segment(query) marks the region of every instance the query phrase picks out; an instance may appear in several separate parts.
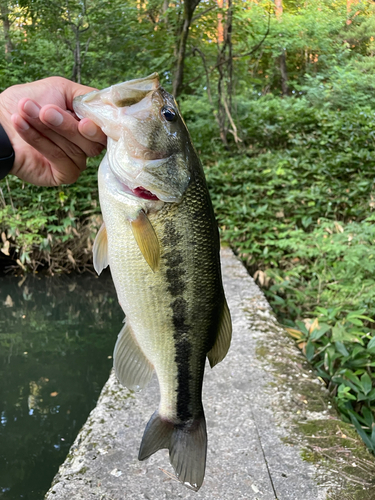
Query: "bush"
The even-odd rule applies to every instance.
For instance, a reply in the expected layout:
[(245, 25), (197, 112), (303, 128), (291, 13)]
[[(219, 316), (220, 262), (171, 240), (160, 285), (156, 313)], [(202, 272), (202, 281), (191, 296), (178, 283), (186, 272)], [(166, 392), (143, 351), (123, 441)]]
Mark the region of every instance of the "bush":
[(207, 177), (223, 239), (233, 246), (262, 288), (279, 318), (334, 394), (343, 417), (353, 423), (369, 448), (375, 452), (375, 435), (372, 431), (375, 394), (373, 368), (375, 364), (375, 338), (373, 328), (375, 312), (375, 253), (373, 243), (375, 239), (375, 215), (370, 215), (375, 207), (374, 182), (375, 163), (374, 146), (375, 123), (373, 111), (369, 106), (358, 112), (353, 109), (334, 111), (329, 106), (313, 107), (305, 97), (282, 99), (266, 96), (250, 103), (241, 120), (246, 146), (246, 154), (225, 156), (207, 166)]
[(100, 209), (98, 201), (97, 184), (97, 168), (99, 163), (97, 159), (89, 161), (89, 167), (74, 185), (51, 188), (42, 188), (30, 185), (25, 185), (18, 179), (12, 176), (1, 182), (0, 187), (0, 209), (1, 259), (5, 267), (28, 269), (34, 271), (42, 269), (47, 270), (51, 273), (62, 271), (83, 271), (92, 267), (92, 246), (97, 230), (101, 225)]

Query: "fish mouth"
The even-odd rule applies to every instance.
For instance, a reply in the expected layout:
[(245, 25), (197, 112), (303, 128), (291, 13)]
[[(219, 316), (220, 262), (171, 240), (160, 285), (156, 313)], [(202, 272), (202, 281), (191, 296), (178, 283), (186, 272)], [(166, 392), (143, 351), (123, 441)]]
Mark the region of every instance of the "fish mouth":
[(132, 189), (126, 184), (122, 181), (120, 181), (123, 189), (126, 194), (139, 198), (152, 201), (160, 201), (160, 200), (155, 194), (141, 186), (135, 187), (137, 188)]
[(151, 192), (144, 188), (140, 186), (130, 191), (136, 196), (136, 197), (148, 200), (159, 200), (159, 198)]
[[(117, 125), (118, 120), (118, 116), (115, 111), (128, 109), (140, 102), (149, 94), (160, 87), (158, 73), (154, 73), (146, 77), (117, 84), (99, 91), (95, 90), (89, 93), (75, 97), (73, 101), (73, 109), (77, 116), (81, 119), (85, 117), (92, 120), (105, 131), (106, 135), (112, 136), (109, 132), (110, 128)], [(118, 140), (116, 132), (115, 131), (113, 139)]]

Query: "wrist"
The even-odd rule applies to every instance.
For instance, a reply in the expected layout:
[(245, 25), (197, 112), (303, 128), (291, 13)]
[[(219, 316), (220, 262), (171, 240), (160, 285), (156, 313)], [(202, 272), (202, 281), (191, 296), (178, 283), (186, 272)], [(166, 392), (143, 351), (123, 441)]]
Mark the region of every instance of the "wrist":
[(4, 178), (11, 170), (13, 166), (15, 157), (14, 151), (11, 143), (4, 129), (0, 122), (0, 180)]

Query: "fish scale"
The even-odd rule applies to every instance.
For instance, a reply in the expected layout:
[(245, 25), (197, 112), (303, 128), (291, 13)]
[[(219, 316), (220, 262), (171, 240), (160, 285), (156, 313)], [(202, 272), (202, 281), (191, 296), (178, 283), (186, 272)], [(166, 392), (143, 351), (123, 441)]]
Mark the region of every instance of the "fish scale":
[(146, 78), (123, 83), (79, 98), (73, 103), (77, 116), (92, 118), (108, 135), (108, 151), (100, 166), (98, 177), (100, 201), (104, 223), (96, 238), (94, 246), (94, 266), (99, 273), (109, 264), (120, 304), (127, 317), (115, 345), (114, 358), (115, 370), (120, 382), (132, 389), (138, 390), (145, 386), (155, 370), (160, 388), (160, 405), (147, 424), (139, 452), (139, 459), (144, 460), (161, 448), (168, 448), (171, 462), (180, 481), (196, 491), (202, 486), (205, 470), (207, 442), (206, 426), (201, 396), (206, 356), (212, 367), (225, 357), (231, 338), (231, 321), (223, 290), (220, 267), (218, 231), (202, 167), (173, 97), (160, 87), (157, 74)]

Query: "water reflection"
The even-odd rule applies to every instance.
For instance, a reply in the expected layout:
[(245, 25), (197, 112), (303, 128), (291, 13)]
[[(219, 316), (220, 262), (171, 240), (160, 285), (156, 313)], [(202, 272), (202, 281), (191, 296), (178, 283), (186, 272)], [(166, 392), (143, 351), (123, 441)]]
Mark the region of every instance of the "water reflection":
[(16, 278), (6, 277), (0, 279), (0, 499), (5, 500), (40, 500), (49, 487), (55, 473), (67, 454), (71, 444), (95, 403), (112, 365), (112, 351), (123, 318), (109, 274), (98, 279), (90, 275), (71, 277)]

